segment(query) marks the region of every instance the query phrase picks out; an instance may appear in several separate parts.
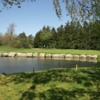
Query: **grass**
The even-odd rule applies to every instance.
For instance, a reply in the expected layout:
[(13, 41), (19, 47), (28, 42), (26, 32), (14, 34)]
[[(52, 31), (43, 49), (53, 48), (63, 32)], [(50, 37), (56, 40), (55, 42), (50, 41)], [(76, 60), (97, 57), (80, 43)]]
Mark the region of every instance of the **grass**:
[[(54, 69), (46, 71), (35, 72), (31, 73), (21, 73), (9, 75), (0, 75), (0, 100), (8, 100), (9, 97), (9, 100), (100, 100), (100, 70), (99, 65), (98, 67), (92, 68), (88, 67), (84, 68), (80, 67), (77, 71), (73, 68), (67, 69)], [(100, 58), (100, 50), (82, 50), (64, 49), (39, 49), (41, 48), (23, 49), (11, 48), (7, 46), (0, 46), (0, 52), (30, 52), (35, 53), (33, 52), (44, 53), (55, 53), (59, 54), (63, 53), (68, 54), (95, 54), (99, 56), (99, 60)]]
[(100, 50), (83, 50), (69, 49), (51, 49), (37, 48), (26, 49), (20, 48), (21, 49), (16, 48), (12, 48), (8, 46), (0, 46), (0, 52), (30, 52), (35, 53), (33, 52), (43, 53), (47, 53), (56, 54), (54, 53), (61, 54), (63, 53), (68, 54), (89, 54), (94, 55), (92, 54), (100, 55)]
[(90, 68), (86, 67), (88, 68), (80, 68), (77, 70), (73, 69), (75, 68), (65, 69), (54, 69), (46, 71), (37, 72), (29, 73), (23, 73), (8, 75), (0, 75), (0, 100), (8, 100), (9, 97), (9, 100), (100, 100), (100, 67)]
[(52, 49), (38, 48), (32, 48), (30, 49), (26, 48), (28, 49), (23, 48), (17, 49), (19, 48), (12, 48), (8, 46), (0, 46), (0, 52), (20, 52), (29, 53), (27, 52), (36, 53), (34, 52), (40, 53), (44, 53), (57, 54), (63, 54), (61, 53), (66, 54), (79, 54), (77, 55), (83, 54), (96, 55), (98, 55), (98, 61), (100, 61), (100, 50), (84, 50), (70, 49)]

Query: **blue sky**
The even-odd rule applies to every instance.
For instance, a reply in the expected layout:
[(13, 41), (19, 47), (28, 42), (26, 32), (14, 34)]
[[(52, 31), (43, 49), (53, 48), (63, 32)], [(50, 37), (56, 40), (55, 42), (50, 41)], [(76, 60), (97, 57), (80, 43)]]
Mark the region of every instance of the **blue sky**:
[[(21, 8), (18, 8), (15, 6), (8, 10), (4, 8), (2, 12), (0, 12), (0, 32), (5, 33), (7, 30), (7, 26), (8, 28), (9, 24), (14, 23), (16, 24), (15, 33), (18, 34), (22, 32), (25, 32), (27, 35), (32, 34), (33, 34), (34, 37), (37, 31), (38, 32), (45, 24), (45, 26), (49, 25), (48, 26), (57, 28), (58, 27), (61, 25), (65, 25), (65, 23), (71, 19), (65, 15), (65, 12), (63, 12), (63, 15), (61, 19), (58, 18), (56, 14), (54, 9), (52, 0), (37, 0), (37, 1), (33, 3), (31, 2), (26, 2), (21, 5)], [(1, 8), (1, 3), (0, 6)]]

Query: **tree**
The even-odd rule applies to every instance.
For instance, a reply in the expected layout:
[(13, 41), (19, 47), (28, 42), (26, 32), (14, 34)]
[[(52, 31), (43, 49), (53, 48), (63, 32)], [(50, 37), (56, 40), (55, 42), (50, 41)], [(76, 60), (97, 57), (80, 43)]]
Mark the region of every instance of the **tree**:
[(30, 48), (34, 47), (34, 37), (31, 35), (30, 34), (27, 38), (28, 42), (29, 42), (29, 46)]
[(64, 32), (64, 28), (62, 24), (61, 26), (57, 28), (57, 35), (56, 44), (56, 48), (64, 48), (65, 45), (66, 47), (65, 43), (64, 38), (65, 40)]
[[(96, 20), (100, 20), (100, 0), (63, 0), (61, 1), (63, 1), (63, 7), (65, 3), (65, 8), (67, 12), (67, 15), (68, 13), (73, 20), (80, 19), (78, 20), (83, 20), (90, 19), (88, 20), (92, 19)], [(62, 15), (62, 11), (61, 2), (60, 3), (61, 0), (60, 0), (53, 0), (55, 9), (58, 16), (61, 16)]]
[(52, 34), (48, 25), (47, 27), (44, 26), (41, 33), (41, 37), (43, 45), (44, 48), (48, 48), (49, 46), (49, 42), (51, 38)]
[[(70, 17), (74, 20), (79, 19), (77, 20), (82, 20), (91, 19), (98, 20), (96, 19), (100, 20), (100, 9), (99, 11), (100, 7), (100, 0), (52, 0), (56, 13), (58, 17), (61, 17), (63, 8), (61, 7), (64, 6), (66, 10), (66, 12), (69, 16), (70, 14)], [(11, 6), (17, 5), (19, 9), (20, 7), (21, 9), (21, 5), (24, 1), (25, 3), (25, 0), (2, 0), (2, 2), (3, 6), (8, 8), (9, 7), (13, 7)], [(29, 0), (32, 2), (36, 1), (38, 0)]]
[(34, 45), (36, 48), (39, 47), (45, 48), (49, 48), (50, 45), (49, 45), (51, 37), (52, 37), (52, 34), (48, 25), (47, 27), (44, 26), (41, 31), (37, 32), (34, 40)]
[(42, 41), (41, 36), (41, 31), (42, 33), (41, 29), (40, 31), (36, 33), (34, 40), (34, 47), (37, 48), (43, 47), (42, 43), (41, 39)]
[(15, 38), (15, 39), (11, 41), (10, 46), (14, 48), (23, 48), (21, 41), (17, 38)]
[(23, 31), (22, 34), (21, 32), (17, 38), (21, 43), (21, 47), (24, 48), (29, 48), (29, 42), (25, 33)]
[(6, 32), (3, 36), (2, 39), (3, 37), (3, 42), (2, 40), (3, 44), (8, 45), (10, 45), (10, 42), (15, 39), (16, 36), (15, 31), (15, 24), (13, 23), (9, 25)]
[(56, 47), (57, 39), (58, 36), (57, 35), (56, 29), (53, 27), (51, 30), (51, 34), (52, 34), (49, 45), (49, 48), (55, 48)]
[(8, 36), (10, 40), (12, 40), (14, 36), (15, 28), (16, 25), (13, 23), (11, 24), (10, 24), (8, 28), (6, 33)]
[(23, 32), (21, 33), (17, 36), (16, 35), (16, 39), (15, 37), (12, 41), (11, 39), (10, 45), (11, 47), (18, 48), (32, 48), (34, 44), (34, 39), (32, 35), (26, 36), (27, 35)]
[(2, 44), (3, 41), (3, 37), (1, 32), (0, 35), (0, 47), (3, 43)]

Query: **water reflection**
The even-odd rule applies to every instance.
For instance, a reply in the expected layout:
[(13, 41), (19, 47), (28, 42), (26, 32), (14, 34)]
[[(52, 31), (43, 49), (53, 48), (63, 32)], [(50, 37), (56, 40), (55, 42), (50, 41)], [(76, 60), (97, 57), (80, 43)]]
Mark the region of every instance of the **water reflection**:
[(65, 60), (59, 59), (46, 59), (30, 58), (0, 58), (0, 73), (4, 73), (8, 74), (22, 72), (29, 72), (33, 70), (33, 67), (36, 71), (43, 70), (47, 70), (51, 68), (57, 68), (61, 67), (68, 68), (77, 66), (76, 65), (77, 63), (79, 67), (83, 67), (86, 66), (90, 67), (92, 66), (96, 66), (100, 65), (100, 62), (95, 61), (95, 62), (78, 61)]

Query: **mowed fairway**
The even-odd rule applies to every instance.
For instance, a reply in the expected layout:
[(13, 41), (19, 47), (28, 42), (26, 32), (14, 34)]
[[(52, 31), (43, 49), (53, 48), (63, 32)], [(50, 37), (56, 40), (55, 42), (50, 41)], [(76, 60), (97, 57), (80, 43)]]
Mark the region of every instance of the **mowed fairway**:
[(95, 55), (93, 54), (100, 55), (100, 50), (83, 50), (69, 49), (52, 49), (38, 48), (32, 48), (30, 49), (26, 48), (28, 49), (22, 48), (17, 49), (19, 48), (12, 48), (8, 46), (0, 46), (0, 52), (30, 52), (35, 53), (33, 52), (41, 53), (45, 53), (58, 54), (64, 54), (62, 53), (67, 54), (88, 54)]

